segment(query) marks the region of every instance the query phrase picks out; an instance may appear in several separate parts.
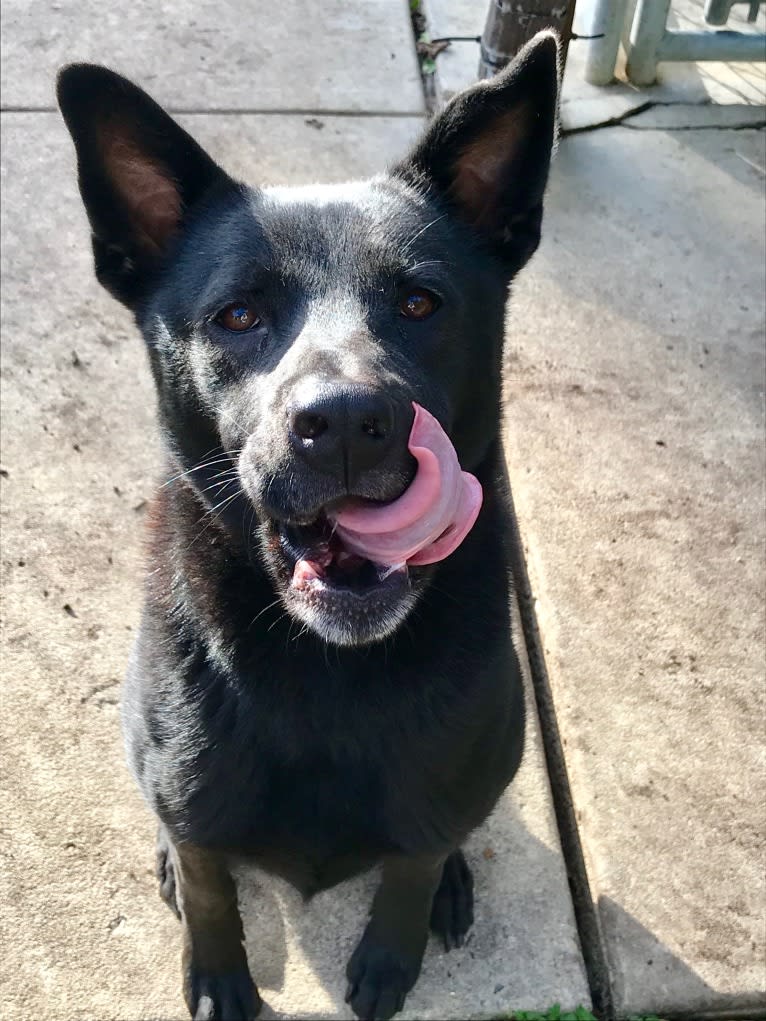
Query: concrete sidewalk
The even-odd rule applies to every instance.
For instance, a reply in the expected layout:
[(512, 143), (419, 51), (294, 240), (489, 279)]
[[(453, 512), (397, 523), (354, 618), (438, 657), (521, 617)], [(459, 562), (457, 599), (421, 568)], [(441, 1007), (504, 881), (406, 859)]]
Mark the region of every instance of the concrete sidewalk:
[[(569, 779), (557, 771), (553, 784), (570, 860), (564, 862), (530, 686), (530, 739), (521, 776), (468, 850), (477, 881), (477, 923), (466, 949), (445, 956), (433, 945), (404, 1017), (493, 1017), (515, 1010), (591, 1004), (580, 939), (620, 1018), (639, 1012), (726, 1018), (765, 1016), (762, 766), (764, 677), (763, 230), (764, 132), (701, 121), (698, 106), (681, 104), (670, 123), (659, 107), (631, 123), (563, 139), (553, 171), (543, 247), (514, 289), (507, 354), (509, 468), (543, 648), (529, 631), (537, 692), (551, 693), (557, 720), (545, 719), (547, 751), (555, 756), (557, 722)], [(4, 962), (0, 1003), (14, 1019), (182, 1017), (179, 926), (158, 898), (152, 870), (153, 824), (123, 766), (116, 703), (140, 599), (142, 515), (157, 461), (152, 392), (142, 347), (128, 316), (95, 283), (69, 139), (53, 106), (53, 74), (67, 60), (109, 63), (149, 88), (230, 171), (254, 182), (341, 180), (374, 172), (407, 148), (423, 124), (424, 105), (405, 0), (323, 5), (321, 17), (296, 4), (172, 2), (159, 22), (154, 4), (65, 6), (8, 1), (3, 8), (3, 613), (2, 820)], [(342, 886), (303, 908), (287, 888), (247, 872), (238, 877), (251, 961), (271, 1018), (345, 1017), (343, 970), (369, 905), (371, 877)], [(576, 873), (578, 844), (588, 868), (577, 933), (566, 868)]]

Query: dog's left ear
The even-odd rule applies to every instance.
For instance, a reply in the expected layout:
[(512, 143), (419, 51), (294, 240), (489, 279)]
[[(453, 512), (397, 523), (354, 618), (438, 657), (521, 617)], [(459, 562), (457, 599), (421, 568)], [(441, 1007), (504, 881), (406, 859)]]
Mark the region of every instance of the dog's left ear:
[(559, 83), (559, 40), (552, 30), (538, 33), (519, 53), (513, 62), (496, 77), (479, 83), (456, 96), (435, 120), (410, 156), (393, 169), (393, 174), (431, 192), (478, 232), (483, 241), (501, 258), (512, 276), (528, 259), (539, 245), (544, 193), (557, 129), (557, 107)]

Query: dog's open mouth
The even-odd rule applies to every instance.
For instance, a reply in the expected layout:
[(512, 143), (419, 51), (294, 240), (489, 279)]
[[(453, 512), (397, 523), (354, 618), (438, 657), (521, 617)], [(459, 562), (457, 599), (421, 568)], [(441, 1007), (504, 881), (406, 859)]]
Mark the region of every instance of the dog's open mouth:
[(414, 478), (397, 498), (384, 502), (358, 496), (334, 498), (309, 525), (271, 518), (270, 551), (277, 557), (275, 563), (287, 608), (327, 639), (343, 644), (361, 644), (388, 635), (404, 620), (427, 580), (429, 566), (451, 555), (475, 524), (482, 502), (482, 488), (477, 478), (461, 469), (456, 450), (438, 420), (424, 408), (413, 401), (414, 417), (407, 447), (418, 465)]
[(405, 618), (416, 601), (426, 568), (415, 568), (413, 572), (404, 564), (398, 567), (376, 564), (373, 560), (348, 550), (332, 522), (324, 512), (312, 524), (299, 524), (272, 520), (272, 557), (281, 581), (283, 602), (290, 613), (327, 641), (343, 646), (365, 645), (391, 635)]
[(309, 596), (334, 593), (362, 597), (385, 591), (389, 593), (406, 588), (409, 581), (409, 573), (406, 565), (392, 567), (378, 564), (347, 549), (326, 516), (322, 515), (314, 523), (307, 525), (276, 524), (280, 548), (290, 573), (290, 588), (295, 592)]

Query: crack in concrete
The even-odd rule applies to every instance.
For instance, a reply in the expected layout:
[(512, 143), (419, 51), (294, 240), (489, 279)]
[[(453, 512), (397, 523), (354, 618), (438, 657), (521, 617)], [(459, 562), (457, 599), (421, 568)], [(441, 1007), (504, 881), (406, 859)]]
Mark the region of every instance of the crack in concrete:
[(631, 109), (607, 119), (590, 124), (583, 125), (571, 128), (561, 128), (560, 133), (561, 137), (591, 132), (620, 125), (626, 120), (639, 114), (643, 113), (657, 105), (672, 105), (670, 104), (658, 104), (654, 101), (647, 101)]
[(757, 121), (728, 124), (661, 126), (644, 126), (625, 123), (617, 126), (636, 131), (663, 131), (667, 132), (688, 131), (726, 131), (759, 130), (766, 128), (766, 116), (762, 119)]
[(672, 107), (713, 108), (717, 105), (707, 100), (695, 103), (676, 101), (647, 100), (635, 107), (609, 118), (589, 124), (570, 128), (562, 128), (560, 132), (561, 138), (616, 127), (621, 127), (632, 130), (655, 131), (664, 131), (757, 130), (766, 129), (766, 117), (752, 122), (744, 121), (731, 124), (704, 124), (668, 126), (643, 126), (627, 122), (650, 110), (657, 108)]

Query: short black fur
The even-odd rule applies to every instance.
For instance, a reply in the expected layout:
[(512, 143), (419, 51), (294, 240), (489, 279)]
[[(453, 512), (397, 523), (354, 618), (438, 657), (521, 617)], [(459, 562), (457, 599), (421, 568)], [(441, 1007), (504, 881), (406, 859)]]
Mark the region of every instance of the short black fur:
[[(419, 972), (429, 925), (449, 948), (460, 945), (473, 918), (471, 874), (459, 845), (488, 815), (518, 768), (523, 749), (524, 709), (520, 670), (511, 642), (509, 611), (508, 505), (501, 481), (500, 402), (504, 315), (510, 280), (537, 247), (556, 118), (557, 42), (550, 33), (539, 35), (504, 73), (456, 98), (391, 173), (361, 184), (308, 189), (252, 189), (233, 181), (140, 89), (104, 68), (76, 64), (59, 75), (59, 103), (76, 146), (81, 193), (90, 219), (98, 280), (131, 309), (144, 336), (156, 385), (165, 451), (164, 475), (151, 508), (145, 606), (124, 689), (123, 720), (129, 763), (159, 821), (158, 868), (162, 896), (182, 919), (184, 991), (192, 1016), (230, 1018), (254, 1017), (261, 1002), (248, 970), (228, 856), (241, 853), (293, 882), (307, 896), (382, 861), (383, 877), (366, 930), (347, 968), (348, 1000), (358, 1017), (387, 1018), (400, 1009)], [(485, 495), (478, 521), (461, 546), (443, 562), (385, 579), (370, 571), (309, 596), (294, 584), (296, 549), (318, 541), (328, 511), (351, 496), (382, 502), (399, 497), (413, 477), (414, 462), (407, 448), (414, 401), (433, 412), (449, 435), (463, 467), (479, 478)], [(401, 314), (403, 296), (423, 289), (435, 299), (432, 314), (416, 322)], [(334, 423), (324, 448), (295, 426), (318, 408)], [(386, 425), (361, 434), (349, 425), (360, 406)], [(232, 313), (248, 322), (240, 333), (229, 328)]]

